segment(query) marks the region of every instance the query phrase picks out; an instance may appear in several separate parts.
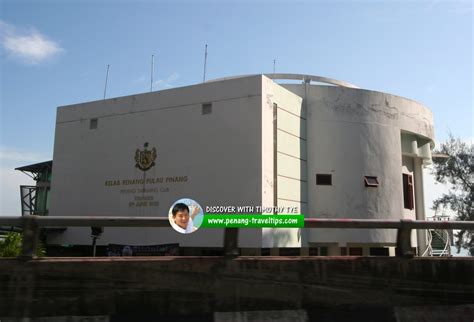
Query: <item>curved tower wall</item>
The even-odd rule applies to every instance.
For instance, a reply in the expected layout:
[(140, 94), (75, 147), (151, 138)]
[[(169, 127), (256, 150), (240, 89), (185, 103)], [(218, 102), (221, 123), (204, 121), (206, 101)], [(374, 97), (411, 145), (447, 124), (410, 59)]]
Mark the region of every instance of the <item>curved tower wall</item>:
[[(411, 100), (388, 94), (366, 90), (329, 86), (302, 84), (285, 84), (284, 87), (303, 98), (303, 106), (306, 111), (308, 206), (307, 217), (378, 219), (418, 219), (415, 210), (404, 209), (402, 173), (413, 173), (416, 164), (415, 159), (421, 159), (428, 163), (431, 157), (430, 150), (433, 144), (433, 120), (431, 111), (424, 106)], [(310, 229), (305, 232), (307, 243), (333, 243), (338, 240), (338, 247), (344, 247), (348, 244), (366, 243), (387, 245), (395, 243), (396, 230), (360, 230)], [(332, 185), (316, 185), (316, 174), (332, 174)], [(376, 176), (379, 182), (379, 187), (365, 187), (364, 176)], [(420, 195), (415, 199), (420, 203)], [(413, 246), (417, 245), (414, 237)]]

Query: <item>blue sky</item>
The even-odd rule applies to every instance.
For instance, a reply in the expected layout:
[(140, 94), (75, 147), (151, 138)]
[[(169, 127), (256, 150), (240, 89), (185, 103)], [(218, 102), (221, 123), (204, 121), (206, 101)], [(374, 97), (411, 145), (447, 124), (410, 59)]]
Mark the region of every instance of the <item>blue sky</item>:
[(107, 64), (111, 64), (107, 94), (107, 98), (149, 91), (151, 54), (155, 55), (155, 90), (198, 83), (202, 80), (204, 44), (209, 44), (208, 79), (241, 74), (271, 72), (276, 58), (276, 72), (306, 73), (344, 80), (364, 88), (396, 94), (416, 100), (430, 107), (434, 114), (437, 141), (445, 140), (449, 131), (466, 140), (473, 140), (473, 1), (235, 1), (42, 1), (2, 0), (0, 10), (1, 82), (0, 140), (1, 182), (1, 214), (15, 214), (19, 208), (18, 184), (28, 182), (27, 177), (12, 170), (14, 167), (52, 158), (56, 107), (102, 98)]

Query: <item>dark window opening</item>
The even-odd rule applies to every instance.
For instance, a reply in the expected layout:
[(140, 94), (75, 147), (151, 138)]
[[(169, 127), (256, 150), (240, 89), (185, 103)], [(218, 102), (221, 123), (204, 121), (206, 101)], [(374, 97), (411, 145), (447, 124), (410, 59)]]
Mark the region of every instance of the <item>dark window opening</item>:
[(341, 247), (340, 250), (340, 255), (342, 256), (346, 256), (347, 254), (347, 248), (345, 247)]
[(389, 256), (389, 248), (383, 247), (371, 247), (370, 250), (370, 256)]
[(404, 204), (404, 208), (407, 209), (413, 210), (414, 208), (413, 186), (413, 176), (408, 174), (403, 174), (403, 190)]
[(328, 256), (328, 247), (324, 246), (320, 247), (310, 247), (309, 250), (309, 256)]
[(94, 119), (90, 119), (90, 129), (97, 129), (98, 125), (98, 119), (96, 118), (92, 118)]
[(316, 185), (332, 185), (332, 175), (330, 174), (316, 174)]
[(211, 114), (212, 112), (212, 104), (210, 103), (204, 103), (206, 104), (202, 104), (202, 115)]
[(279, 248), (279, 255), (282, 256), (300, 256), (300, 248)]
[(379, 186), (379, 182), (377, 177), (375, 176), (365, 176), (364, 178), (365, 186), (370, 187), (375, 187)]
[[(416, 256), (418, 255), (417, 248), (418, 247), (412, 247), (411, 249), (412, 253)], [(395, 254), (399, 255), (400, 254), (399, 252), (399, 248), (397, 247), (395, 247)]]
[(201, 256), (221, 256), (223, 255), (223, 251), (220, 249), (206, 249), (206, 248), (201, 251)]
[(363, 252), (362, 247), (350, 247), (349, 250), (349, 255), (352, 256), (362, 256)]

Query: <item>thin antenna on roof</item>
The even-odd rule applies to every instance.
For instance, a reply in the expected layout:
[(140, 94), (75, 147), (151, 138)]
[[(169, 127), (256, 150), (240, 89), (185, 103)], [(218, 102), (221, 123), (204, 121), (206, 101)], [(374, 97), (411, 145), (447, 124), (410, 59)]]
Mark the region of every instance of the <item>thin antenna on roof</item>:
[(104, 93), (103, 100), (104, 98), (105, 100), (107, 87), (108, 77), (110, 65), (107, 65), (106, 79), (105, 82)]
[(208, 56), (207, 49), (208, 45), (206, 43), (205, 48), (205, 52), (204, 67), (203, 79), (203, 83), (205, 82), (206, 76), (207, 59), (207, 54)]
[(152, 55), (151, 60), (151, 77), (150, 92), (154, 91), (153, 90), (153, 84), (154, 68), (154, 55)]
[(274, 58), (273, 63), (273, 74), (275, 74), (276, 58), (275, 60)]

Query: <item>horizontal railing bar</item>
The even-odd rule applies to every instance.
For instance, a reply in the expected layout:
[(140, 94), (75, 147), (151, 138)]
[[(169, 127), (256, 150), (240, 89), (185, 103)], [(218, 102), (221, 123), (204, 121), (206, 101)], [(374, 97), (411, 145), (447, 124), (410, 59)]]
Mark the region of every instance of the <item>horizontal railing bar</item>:
[(170, 227), (170, 223), (168, 217), (127, 217), (91, 216), (37, 216), (36, 218), (39, 227), (65, 227), (69, 226), (74, 227), (87, 227), (91, 226), (106, 227)]
[(309, 218), (305, 218), (305, 228), (346, 228), (357, 229), (374, 228), (397, 229), (401, 227), (401, 220), (386, 220), (364, 219), (337, 219)]
[(0, 226), (20, 226), (22, 222), (22, 217), (14, 216), (0, 216)]
[[(4, 216), (0, 216), (0, 226), (21, 226), (25, 217), (31, 217), (39, 227), (88, 227), (92, 226), (107, 227), (170, 227), (168, 217), (138, 217), (104, 216)], [(410, 229), (451, 229), (474, 230), (474, 221), (436, 221), (404, 220), (354, 219), (341, 219), (305, 218), (305, 228), (325, 228), (374, 229), (399, 229), (403, 227)]]
[(445, 230), (449, 229), (462, 230), (474, 230), (474, 221), (426, 221), (419, 220), (415, 221), (409, 222), (407, 224), (409, 228), (416, 229), (441, 229)]
[(474, 221), (437, 221), (415, 220), (408, 220), (404, 219), (400, 220), (389, 220), (367, 219), (329, 219), (309, 218), (305, 218), (305, 228), (340, 228), (363, 229), (371, 228), (386, 229), (399, 229), (403, 227), (410, 229), (453, 229), (474, 230)]

